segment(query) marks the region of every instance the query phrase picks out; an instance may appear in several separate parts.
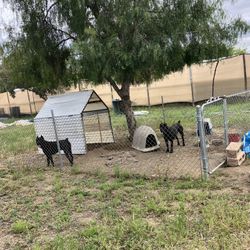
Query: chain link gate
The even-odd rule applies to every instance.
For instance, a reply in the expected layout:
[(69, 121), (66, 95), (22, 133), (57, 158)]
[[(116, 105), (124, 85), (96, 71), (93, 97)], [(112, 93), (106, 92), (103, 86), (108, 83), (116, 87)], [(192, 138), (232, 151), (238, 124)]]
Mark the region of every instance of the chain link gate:
[[(228, 144), (232, 141), (241, 141), (245, 133), (250, 130), (250, 91), (246, 91), (235, 94), (211, 99), (201, 106), (197, 106), (197, 122), (199, 134), (201, 159), (202, 161), (202, 176), (206, 179), (215, 171), (226, 163), (226, 153), (225, 151)], [(209, 122), (211, 122), (212, 128), (208, 132)]]
[(201, 106), (197, 106), (197, 120), (198, 134), (200, 142), (200, 148), (202, 164), (202, 174), (204, 179), (208, 179), (211, 174), (226, 163), (225, 153), (225, 149), (228, 144), (228, 131), (227, 108), (227, 97), (219, 97), (217, 98), (211, 98), (205, 103)]

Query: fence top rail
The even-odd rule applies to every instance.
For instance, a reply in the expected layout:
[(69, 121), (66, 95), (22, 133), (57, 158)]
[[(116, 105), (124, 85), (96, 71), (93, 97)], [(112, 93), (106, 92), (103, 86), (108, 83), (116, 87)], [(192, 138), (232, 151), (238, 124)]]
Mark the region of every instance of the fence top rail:
[(245, 90), (247, 91), (244, 91), (236, 93), (229, 95), (226, 96), (226, 98), (234, 97), (235, 96), (239, 96), (245, 94), (250, 94), (250, 90)]
[(205, 107), (211, 104), (216, 103), (223, 100), (223, 97), (216, 97), (212, 99), (209, 99), (205, 102), (207, 103), (204, 103), (201, 107), (202, 111), (203, 111)]

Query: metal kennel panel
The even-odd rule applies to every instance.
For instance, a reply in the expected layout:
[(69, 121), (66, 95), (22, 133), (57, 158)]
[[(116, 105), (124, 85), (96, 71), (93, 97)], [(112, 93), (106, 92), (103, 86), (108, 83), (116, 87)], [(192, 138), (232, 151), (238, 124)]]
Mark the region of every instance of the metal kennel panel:
[(219, 97), (217, 98), (211, 98), (205, 103), (201, 106), (197, 106), (197, 115), (198, 133), (200, 141), (201, 157), (202, 162), (203, 166), (203, 177), (206, 179), (215, 171), (220, 167), (226, 163), (226, 157), (225, 150), (228, 143), (228, 131), (227, 108), (227, 97)]

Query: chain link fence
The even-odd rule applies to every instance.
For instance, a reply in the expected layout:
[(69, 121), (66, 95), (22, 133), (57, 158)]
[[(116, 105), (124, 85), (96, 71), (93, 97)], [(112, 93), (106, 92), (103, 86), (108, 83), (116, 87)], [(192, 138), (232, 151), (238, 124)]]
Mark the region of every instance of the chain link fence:
[(250, 108), (249, 110), (250, 101), (249, 94), (250, 96), (250, 91), (245, 91), (237, 94), (217, 98), (209, 100), (201, 106), (197, 106), (197, 119), (199, 124), (200, 134), (201, 153), (203, 176), (207, 178), (220, 167), (227, 164), (226, 153), (226, 148), (230, 142), (241, 142), (245, 133), (249, 132)]
[(202, 118), (204, 130), (203, 130), (205, 138), (205, 148), (208, 160), (208, 174), (214, 172), (217, 167), (225, 160), (225, 146), (228, 143), (225, 141), (224, 120), (224, 98), (215, 98), (209, 100), (202, 105), (201, 110), (202, 114)]
[[(51, 117), (43, 118), (34, 118), (34, 125), (27, 126), (21, 130), (17, 130), (13, 127), (1, 130), (0, 135), (5, 131), (15, 131), (15, 137), (25, 141), (26, 139), (31, 140), (31, 148), (27, 151), (25, 150), (26, 144), (18, 146), (23, 148), (23, 154), (16, 154), (19, 163), (28, 166), (38, 166), (45, 167), (48, 165), (58, 167), (70, 167), (73, 160), (73, 166), (77, 166), (85, 171), (104, 171), (112, 174), (117, 168), (129, 174), (150, 177), (179, 178), (199, 178), (201, 174), (199, 149), (196, 125), (195, 108), (190, 105), (174, 105), (168, 104), (163, 106), (138, 109), (134, 110), (137, 126), (133, 142), (129, 140), (128, 135), (127, 122), (124, 114), (119, 115), (113, 112), (102, 111), (93, 113), (88, 112), (81, 115), (63, 116), (57, 116), (56, 110), (51, 110)], [(160, 123), (165, 124), (165, 128), (161, 132), (160, 127)], [(27, 137), (23, 136), (24, 130), (29, 132)], [(168, 141), (169, 149), (167, 153), (167, 148), (166, 141)], [(184, 142), (182, 139), (182, 129)]]
[(2, 122), (3, 126), (0, 130), (0, 138), (2, 146), (0, 150), (0, 156), (2, 164), (44, 167), (53, 165), (58, 168), (68, 168), (72, 165), (86, 172), (101, 171), (112, 174), (118, 169), (129, 174), (150, 177), (179, 178), (194, 178), (207, 177), (225, 162), (226, 156), (225, 149), (229, 142), (242, 137), (249, 129), (250, 112), (249, 103), (250, 91), (211, 100), (196, 108), (186, 104), (168, 104), (156, 107), (135, 109), (134, 113), (137, 124), (133, 142), (128, 139), (128, 132), (126, 119), (124, 114), (117, 114), (113, 111), (105, 110), (67, 116), (57, 115), (56, 110), (51, 110), (50, 116), (46, 118), (36, 118), (28, 124), (19, 124), (15, 121)]
[(250, 118), (250, 91), (244, 91), (246, 92), (238, 93), (233, 95), (227, 96), (227, 110), (228, 128), (229, 138), (234, 141), (234, 137), (238, 137), (238, 136), (242, 137), (250, 128), (249, 124)]

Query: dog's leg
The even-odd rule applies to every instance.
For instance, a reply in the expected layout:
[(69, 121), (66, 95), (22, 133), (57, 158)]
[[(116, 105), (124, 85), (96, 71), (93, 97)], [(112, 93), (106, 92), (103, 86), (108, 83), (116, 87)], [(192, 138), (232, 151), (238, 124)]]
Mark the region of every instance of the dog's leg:
[(47, 167), (49, 167), (50, 163), (50, 159), (47, 155)]
[(51, 154), (50, 159), (51, 162), (53, 167), (54, 167), (54, 162)]
[(166, 153), (169, 152), (169, 148), (168, 139), (166, 138), (164, 138), (166, 146), (167, 150), (166, 148)]
[(180, 144), (178, 136), (176, 134), (177, 145), (181, 146), (180, 145)]
[(181, 134), (183, 146), (185, 146), (184, 133), (182, 132)]
[(173, 140), (170, 140), (171, 145), (170, 152), (171, 153), (173, 153)]
[(73, 158), (72, 154), (68, 153), (65, 152), (65, 155), (69, 161), (72, 167), (73, 163)]
[(74, 159), (72, 153), (70, 154), (71, 158), (71, 163), (70, 161), (71, 165), (71, 167), (74, 163), (73, 164)]
[(74, 160), (71, 148), (70, 147), (70, 151), (69, 154), (71, 158), (71, 163), (70, 161), (72, 167), (73, 163)]

